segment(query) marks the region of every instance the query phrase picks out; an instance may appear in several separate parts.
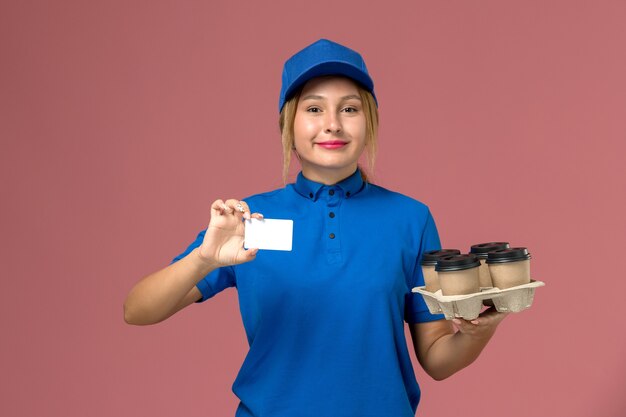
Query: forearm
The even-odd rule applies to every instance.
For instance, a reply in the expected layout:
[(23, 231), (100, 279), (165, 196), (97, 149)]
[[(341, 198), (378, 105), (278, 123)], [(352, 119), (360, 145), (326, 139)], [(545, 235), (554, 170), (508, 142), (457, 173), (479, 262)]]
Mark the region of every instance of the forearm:
[(217, 266), (198, 257), (198, 249), (195, 249), (184, 258), (163, 269), (149, 275), (136, 284), (130, 292), (124, 304), (124, 316), (127, 323), (140, 325), (157, 323), (167, 318), (179, 309), (181, 303), (186, 302), (185, 298), (198, 282)]
[(441, 380), (450, 376), (474, 362), (478, 357), (491, 338), (493, 333), (478, 336), (465, 334), (459, 331), (453, 334), (448, 334), (441, 337), (435, 341), (426, 354), (422, 364), (427, 373), (437, 380)]

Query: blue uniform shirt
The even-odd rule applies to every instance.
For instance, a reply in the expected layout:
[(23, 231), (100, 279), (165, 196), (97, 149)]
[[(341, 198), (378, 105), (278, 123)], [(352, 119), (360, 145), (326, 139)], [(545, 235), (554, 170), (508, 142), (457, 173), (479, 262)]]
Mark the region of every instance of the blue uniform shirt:
[[(441, 248), (435, 224), (427, 206), (413, 199), (363, 181), (358, 170), (354, 174), (336, 185), (328, 186), (311, 181), (300, 174), (296, 182), (281, 189), (245, 198), (252, 212), (261, 212), (266, 218), (293, 219), (293, 251), (259, 251), (255, 260), (244, 264), (215, 270), (197, 284), (204, 301), (228, 287), (237, 286), (241, 314), (250, 348), (233, 386), (233, 391), (241, 401), (235, 416), (308, 417), (414, 417), (420, 394), (407, 348), (404, 330), (404, 320), (411, 323), (442, 319), (442, 315), (430, 315), (421, 295), (411, 293), (410, 289), (423, 284), (420, 260), (422, 252)], [(184, 257), (202, 242), (204, 235), (202, 231), (193, 244), (174, 260)]]

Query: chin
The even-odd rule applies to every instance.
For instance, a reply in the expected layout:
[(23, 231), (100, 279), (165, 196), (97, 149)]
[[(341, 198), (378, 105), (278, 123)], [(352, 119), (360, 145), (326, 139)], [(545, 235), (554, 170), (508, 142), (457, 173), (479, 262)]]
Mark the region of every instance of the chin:
[(350, 171), (349, 174), (350, 174), (357, 169), (357, 166), (352, 164), (333, 164), (330, 163), (326, 164), (313, 164), (308, 167), (314, 170), (320, 170), (328, 172), (335, 171), (338, 173), (345, 171)]
[(336, 170), (346, 169), (350, 167), (351, 166), (355, 165), (355, 163), (351, 161), (350, 162), (333, 160), (326, 160), (324, 161), (319, 161), (315, 163), (312, 164), (314, 165), (322, 168), (331, 169), (338, 169)]

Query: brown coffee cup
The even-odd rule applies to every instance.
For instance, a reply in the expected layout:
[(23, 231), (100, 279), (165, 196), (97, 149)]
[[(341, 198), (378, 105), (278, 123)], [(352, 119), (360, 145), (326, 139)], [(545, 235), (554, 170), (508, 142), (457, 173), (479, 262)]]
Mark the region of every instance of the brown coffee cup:
[(471, 254), (464, 254), (440, 258), (437, 262), (435, 269), (437, 273), (443, 296), (454, 295), (462, 295), (476, 293), (480, 291), (478, 269), (479, 271), (480, 262), (477, 257)]
[(509, 288), (530, 283), (530, 262), (531, 256), (527, 249), (523, 247), (511, 248), (494, 251), (488, 253), (487, 263), (494, 287), (501, 289)]
[(479, 277), (480, 287), (493, 287), (492, 279), (488, 267), (486, 263), (488, 252), (510, 248), (508, 242), (487, 242), (489, 243), (484, 243), (472, 245), (470, 249), (470, 253), (473, 254), (479, 258), (481, 264), (479, 268)]
[(434, 270), (438, 259), (442, 257), (456, 255), (462, 253), (457, 249), (440, 249), (425, 252), (422, 257), (421, 265), (425, 284), (425, 290), (433, 293), (441, 289), (438, 278), (437, 272)]

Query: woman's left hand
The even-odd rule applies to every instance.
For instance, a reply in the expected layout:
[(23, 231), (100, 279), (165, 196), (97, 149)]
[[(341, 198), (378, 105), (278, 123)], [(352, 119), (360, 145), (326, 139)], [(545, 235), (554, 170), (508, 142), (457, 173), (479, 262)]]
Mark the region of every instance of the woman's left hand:
[(495, 331), (498, 324), (510, 313), (505, 313), (497, 312), (494, 307), (490, 307), (490, 308), (481, 313), (478, 318), (471, 320), (465, 320), (461, 318), (454, 318), (452, 321), (461, 333), (472, 337), (481, 338), (490, 338)]

